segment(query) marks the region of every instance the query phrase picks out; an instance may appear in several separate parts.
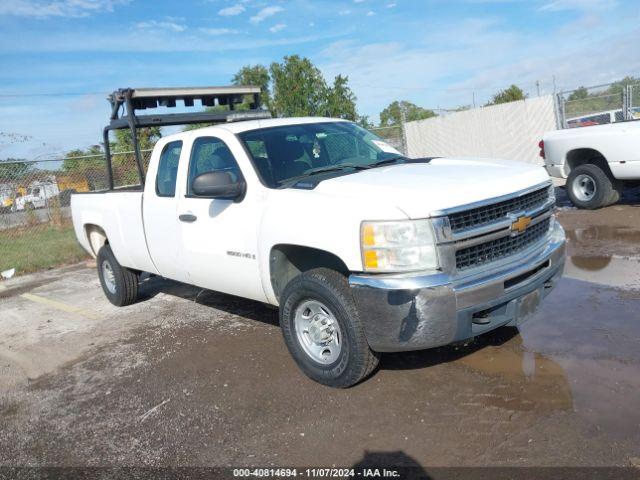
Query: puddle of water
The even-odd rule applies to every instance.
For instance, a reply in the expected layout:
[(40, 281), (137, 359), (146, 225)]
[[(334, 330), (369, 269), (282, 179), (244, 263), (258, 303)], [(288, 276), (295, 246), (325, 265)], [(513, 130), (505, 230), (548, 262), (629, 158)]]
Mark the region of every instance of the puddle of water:
[(640, 242), (640, 230), (626, 227), (618, 227), (606, 225), (592, 225), (582, 228), (566, 229), (566, 234), (570, 242), (575, 242), (579, 244), (589, 244), (595, 241), (618, 241), (626, 243), (636, 243)]
[(493, 392), (485, 397), (486, 404), (506, 409), (524, 411), (533, 410), (545, 412), (557, 410), (565, 410), (573, 408), (573, 400), (567, 375), (561, 366), (549, 357), (522, 348), (522, 337), (517, 335), (502, 346), (488, 346), (458, 359), (456, 363), (466, 366), (487, 375), (498, 376), (504, 380)]
[(588, 281), (565, 277), (542, 305), (541, 309), (519, 328), (521, 334), (492, 334), (497, 340), (476, 339), (476, 347), (463, 347), (464, 353), (450, 360), (455, 363), (493, 378), (492, 388), (483, 398), (484, 404), (512, 410), (549, 414), (556, 411), (568, 411), (583, 421), (590, 433), (603, 432), (614, 438), (640, 438), (640, 301), (640, 292), (633, 290), (624, 291), (594, 282), (595, 275), (600, 283), (614, 284), (632, 271), (631, 266), (640, 271), (640, 262), (607, 257), (579, 258), (571, 267)]
[[(602, 272), (609, 268), (614, 272), (612, 284), (621, 273), (615, 256), (607, 265), (596, 272), (585, 270), (579, 271), (587, 277), (592, 276), (588, 282), (565, 277), (532, 318), (520, 327), (524, 349), (545, 357), (563, 371), (568, 383), (575, 413), (586, 420), (598, 430), (605, 430), (614, 437), (640, 437), (640, 321), (640, 293), (634, 290), (625, 292), (595, 283), (594, 276), (603, 279)], [(639, 268), (640, 264), (634, 261), (635, 268)], [(626, 265), (630, 261), (623, 261), (620, 265)]]
[(632, 288), (640, 288), (640, 259), (611, 256), (587, 256), (575, 255), (567, 258), (564, 274), (567, 277), (588, 282), (596, 283), (615, 287)]

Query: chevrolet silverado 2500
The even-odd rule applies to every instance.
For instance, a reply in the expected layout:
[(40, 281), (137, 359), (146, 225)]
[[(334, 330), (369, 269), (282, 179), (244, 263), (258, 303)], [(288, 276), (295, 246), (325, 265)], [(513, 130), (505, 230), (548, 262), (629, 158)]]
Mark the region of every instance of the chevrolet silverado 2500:
[(627, 121), (617, 123), (559, 130), (546, 133), (540, 143), (541, 155), (545, 161), (545, 165), (550, 175), (554, 177), (567, 179), (566, 187), (568, 195), (574, 205), (586, 209), (597, 209), (617, 202), (625, 185), (640, 185), (640, 121)]
[(561, 278), (565, 257), (565, 234), (554, 216), (555, 192), (544, 169), (514, 162), (452, 158), (408, 159), (379, 138), (352, 122), (323, 117), (237, 121), (163, 137), (153, 149), (143, 190), (117, 190), (72, 195), (72, 212), (75, 231), (80, 244), (97, 259), (97, 270), (105, 295), (114, 305), (123, 306), (136, 302), (139, 275), (144, 272), (278, 306), (284, 341), (302, 371), (320, 383), (336, 387), (349, 387), (372, 373), (382, 352), (426, 349), (469, 339), (504, 325), (518, 325), (533, 312)]

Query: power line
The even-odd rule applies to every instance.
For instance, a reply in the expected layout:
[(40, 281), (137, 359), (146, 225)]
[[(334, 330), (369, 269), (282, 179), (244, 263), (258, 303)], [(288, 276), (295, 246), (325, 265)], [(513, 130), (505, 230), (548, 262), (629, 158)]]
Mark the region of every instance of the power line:
[(70, 96), (74, 96), (97, 95), (108, 95), (108, 92), (65, 92), (51, 93), (47, 93), (41, 92), (43, 93), (0, 93), (0, 98), (6, 98), (29, 97), (47, 97)]

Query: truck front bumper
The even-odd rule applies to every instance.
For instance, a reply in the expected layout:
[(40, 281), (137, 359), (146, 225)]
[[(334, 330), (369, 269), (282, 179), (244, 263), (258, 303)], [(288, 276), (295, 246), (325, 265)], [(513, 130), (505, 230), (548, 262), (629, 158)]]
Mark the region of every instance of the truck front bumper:
[(536, 251), (521, 255), (506, 264), (494, 269), (461, 278), (443, 273), (427, 275), (375, 275), (353, 274), (349, 277), (349, 282), (370, 347), (375, 351), (384, 352), (419, 350), (445, 345), (474, 337), (504, 325), (519, 325), (536, 310), (543, 298), (551, 292), (562, 275), (565, 259), (565, 242), (562, 228), (556, 223), (550, 240)]

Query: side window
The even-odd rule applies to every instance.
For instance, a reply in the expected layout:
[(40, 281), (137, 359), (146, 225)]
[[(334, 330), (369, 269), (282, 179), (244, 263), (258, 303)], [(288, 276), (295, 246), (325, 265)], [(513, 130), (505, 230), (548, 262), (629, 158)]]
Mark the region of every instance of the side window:
[(160, 156), (156, 180), (156, 192), (158, 196), (171, 197), (175, 197), (176, 181), (180, 154), (182, 149), (182, 141), (176, 141), (166, 144)]
[(197, 176), (207, 172), (218, 171), (225, 171), (229, 173), (234, 181), (238, 181), (242, 176), (236, 161), (227, 145), (220, 139), (213, 137), (200, 137), (195, 140), (192, 149), (189, 167), (187, 190), (188, 195), (192, 195), (191, 186), (193, 181)]

